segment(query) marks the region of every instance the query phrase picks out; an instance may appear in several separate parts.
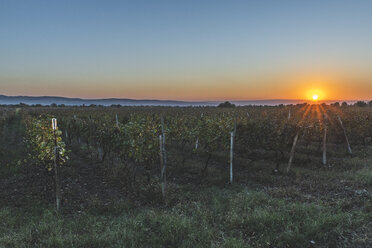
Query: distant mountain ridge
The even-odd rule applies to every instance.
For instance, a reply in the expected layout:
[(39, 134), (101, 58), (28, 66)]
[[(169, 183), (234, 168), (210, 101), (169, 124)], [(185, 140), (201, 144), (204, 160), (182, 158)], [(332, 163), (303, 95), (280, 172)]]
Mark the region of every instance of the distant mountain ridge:
[[(112, 105), (133, 106), (216, 106), (223, 101), (189, 101), (167, 100), (146, 99), (140, 100), (136, 99), (116, 98), (94, 99), (70, 98), (66, 97), (50, 96), (12, 96), (0, 95), (0, 105), (13, 105), (22, 103), (30, 105), (34, 105), (38, 104), (45, 105), (49, 105), (54, 103), (58, 105), (63, 104), (67, 106), (73, 106), (92, 105), (90, 104), (108, 106)], [(291, 104), (303, 103), (307, 100), (281, 99), (268, 99), (266, 100), (248, 100), (236, 101), (232, 100), (231, 103), (238, 105), (268, 105)], [(336, 102), (334, 101), (325, 101), (328, 102)]]

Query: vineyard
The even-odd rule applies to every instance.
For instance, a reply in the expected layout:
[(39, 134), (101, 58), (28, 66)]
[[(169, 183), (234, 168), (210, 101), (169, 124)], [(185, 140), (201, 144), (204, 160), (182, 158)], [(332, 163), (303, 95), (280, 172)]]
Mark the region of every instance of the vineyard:
[[(30, 107), (0, 107), (0, 208), (0, 216), (8, 220), (0, 224), (0, 247), (29, 247), (201, 247), (367, 247), (372, 244), (372, 107), (297, 104), (288, 106), (252, 106), (229, 108), (203, 107)], [(24, 211), (29, 211), (29, 217), (22, 217)]]

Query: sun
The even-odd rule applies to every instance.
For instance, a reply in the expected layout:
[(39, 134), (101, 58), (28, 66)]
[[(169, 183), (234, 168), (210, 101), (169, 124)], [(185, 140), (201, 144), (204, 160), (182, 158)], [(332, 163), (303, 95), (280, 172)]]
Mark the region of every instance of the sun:
[(320, 101), (323, 101), (325, 99), (326, 95), (324, 90), (322, 89), (316, 88), (312, 88), (314, 89), (307, 90), (304, 95), (305, 95), (305, 99), (308, 99), (306, 100), (316, 102)]

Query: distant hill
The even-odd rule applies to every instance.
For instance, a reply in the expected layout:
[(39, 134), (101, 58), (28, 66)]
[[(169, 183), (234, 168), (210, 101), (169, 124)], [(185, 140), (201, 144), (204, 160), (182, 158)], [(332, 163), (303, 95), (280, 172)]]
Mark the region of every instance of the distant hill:
[(187, 102), (183, 101), (163, 100), (145, 100), (123, 99), (112, 98), (106, 99), (90, 99), (72, 98), (49, 96), (10, 96), (0, 95), (0, 104), (5, 104), (7, 105), (25, 103), (23, 104), (33, 105), (38, 104), (45, 105), (49, 105), (54, 103), (59, 105), (62, 104), (70, 106), (92, 105), (90, 104), (108, 106), (112, 105), (133, 106), (200, 106), (211, 105), (207, 102)]
[[(34, 105), (38, 104), (45, 105), (49, 105), (54, 103), (58, 105), (63, 104), (69, 106), (73, 106), (92, 105), (90, 104), (108, 106), (112, 105), (131, 106), (215, 106), (224, 101), (187, 101), (165, 100), (153, 100), (121, 99), (116, 98), (100, 99), (92, 99), (70, 98), (65, 97), (45, 96), (10, 96), (0, 95), (0, 105), (13, 105), (22, 103), (30, 105)], [(304, 100), (278, 99), (269, 99), (267, 100), (255, 100), (233, 101), (229, 101), (232, 103), (239, 106), (246, 105), (265, 105), (294, 104), (307, 102)], [(336, 102), (334, 101), (327, 101), (330, 102)]]

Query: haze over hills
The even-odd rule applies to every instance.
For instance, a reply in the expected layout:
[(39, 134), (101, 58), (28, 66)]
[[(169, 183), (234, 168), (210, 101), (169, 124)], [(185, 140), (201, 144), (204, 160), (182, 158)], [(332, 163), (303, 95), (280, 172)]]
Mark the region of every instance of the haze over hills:
[[(73, 106), (92, 105), (90, 104), (108, 106), (112, 105), (133, 106), (215, 106), (224, 101), (189, 101), (167, 100), (145, 99), (110, 98), (102, 99), (92, 99), (72, 98), (53, 96), (12, 96), (0, 95), (0, 104), (5, 105), (13, 105), (23, 103), (29, 105), (34, 105), (38, 104), (45, 105), (49, 105), (54, 103), (58, 105), (63, 104), (67, 106)], [(295, 104), (299, 103), (310, 102), (305, 100), (285, 99), (267, 99), (263, 100), (246, 100), (236, 101), (232, 100), (230, 102), (240, 106), (245, 105), (268, 105), (291, 104)], [(329, 101), (321, 101), (328, 103), (336, 102), (335, 100)], [(347, 101), (350, 102), (355, 102), (353, 101)]]

